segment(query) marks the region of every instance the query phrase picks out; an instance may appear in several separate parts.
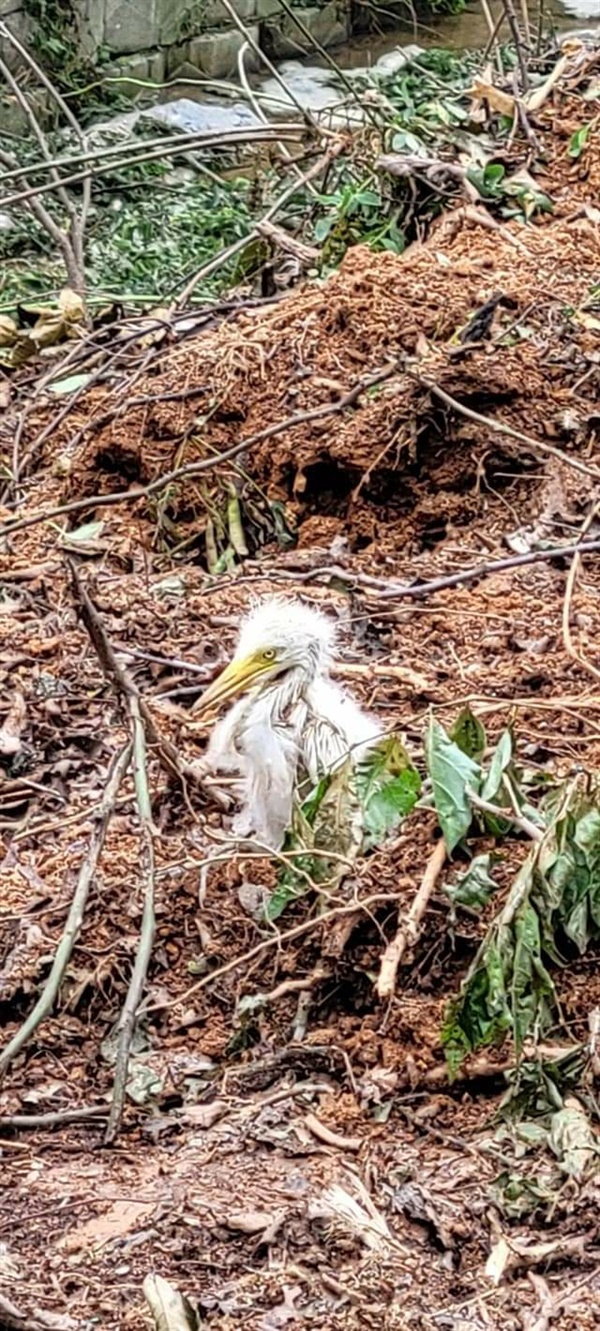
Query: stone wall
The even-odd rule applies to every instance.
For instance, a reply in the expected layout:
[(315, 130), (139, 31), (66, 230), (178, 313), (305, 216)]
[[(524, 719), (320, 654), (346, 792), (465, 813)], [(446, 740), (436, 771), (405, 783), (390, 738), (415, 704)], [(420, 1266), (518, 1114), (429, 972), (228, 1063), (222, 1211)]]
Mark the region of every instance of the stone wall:
[[(63, 1), (64, 12), (75, 15), (78, 44), (84, 57), (93, 61), (101, 56), (103, 71), (134, 80), (148, 80), (159, 83), (178, 76), (191, 77), (200, 73), (210, 79), (227, 79), (236, 73), (238, 53), (244, 39), (220, 0), (68, 0), (68, 5)], [(235, 11), (259, 47), (275, 59), (297, 55), (313, 48), (310, 41), (284, 10), (278, 0), (231, 0)], [(350, 0), (323, 0), (300, 7), (294, 6), (294, 12), (311, 35), (323, 46), (331, 47), (346, 40), (350, 32)], [(32, 23), (27, 11), (27, 0), (0, 0), (0, 16), (22, 40), (28, 41)], [(260, 62), (255, 52), (247, 52), (244, 66), (250, 71)], [(138, 90), (132, 81), (122, 89), (134, 94)], [(4, 58), (10, 55), (6, 43), (0, 43)], [(14, 68), (15, 60), (11, 53), (10, 62)]]

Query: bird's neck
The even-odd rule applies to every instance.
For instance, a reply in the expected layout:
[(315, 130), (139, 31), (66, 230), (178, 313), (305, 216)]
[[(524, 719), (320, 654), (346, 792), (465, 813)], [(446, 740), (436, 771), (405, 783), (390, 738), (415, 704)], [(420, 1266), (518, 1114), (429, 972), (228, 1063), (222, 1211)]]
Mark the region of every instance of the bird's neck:
[(277, 701), (277, 713), (279, 718), (283, 720), (290, 708), (299, 701), (306, 697), (306, 693), (314, 678), (314, 672), (309, 672), (304, 669), (291, 669), (284, 676), (274, 680), (272, 688)]

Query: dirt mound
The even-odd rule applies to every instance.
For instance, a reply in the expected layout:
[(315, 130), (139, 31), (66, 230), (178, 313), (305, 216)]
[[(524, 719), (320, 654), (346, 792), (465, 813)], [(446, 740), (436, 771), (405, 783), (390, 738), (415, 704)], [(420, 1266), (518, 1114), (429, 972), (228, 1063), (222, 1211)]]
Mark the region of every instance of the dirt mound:
[[(564, 1331), (597, 1317), (594, 1183), (557, 1190), (548, 1209), (543, 1178), (527, 1179), (533, 1206), (503, 1210), (493, 1189), (516, 1162), (490, 1126), (515, 1058), (509, 1046), (473, 1060), (458, 1085), (450, 1085), (439, 1034), (446, 1005), (467, 971), (495, 908), (451, 915), (445, 888), (466, 855), (442, 872), (421, 934), (403, 959), (394, 998), (382, 1006), (373, 989), (383, 950), (412, 904), (432, 852), (435, 819), (425, 807), (393, 840), (364, 858), (321, 919), (312, 894), (292, 903), (278, 925), (267, 927), (255, 908), (277, 872), (271, 860), (226, 850), (207, 864), (211, 840), (229, 821), (160, 761), (160, 738), (191, 762), (206, 740), (183, 711), (231, 649), (242, 613), (254, 596), (277, 590), (323, 606), (340, 624), (339, 676), (387, 724), (401, 730), (418, 765), (428, 710), (450, 723), (467, 701), (485, 722), (490, 743), (513, 721), (521, 763), (551, 777), (600, 767), (600, 707), (595, 660), (600, 576), (597, 557), (562, 558), (471, 574), (471, 567), (597, 535), (594, 516), (600, 470), (597, 300), (600, 246), (591, 196), (600, 158), (597, 130), (591, 136), (574, 208), (566, 150), (573, 124), (571, 103), (546, 118), (548, 186), (565, 205), (550, 223), (494, 227), (458, 207), (403, 257), (355, 248), (329, 280), (303, 287), (274, 305), (240, 312), (204, 334), (145, 348), (134, 364), (58, 413), (35, 399), (19, 443), (32, 462), (0, 556), (0, 673), (10, 745), (1, 752), (0, 816), (3, 862), (0, 1011), (7, 1040), (16, 1035), (48, 974), (82, 864), (97, 831), (112, 762), (129, 733), (121, 699), (108, 683), (80, 620), (65, 555), (74, 557), (118, 658), (141, 690), (154, 725), (148, 757), (156, 856), (156, 939), (123, 1134), (114, 1153), (97, 1153), (98, 1125), (64, 1127), (63, 1115), (91, 1107), (104, 1117), (114, 1075), (114, 1031), (138, 943), (144, 861), (130, 775), (120, 788), (78, 940), (53, 1011), (14, 1061), (0, 1093), (3, 1114), (59, 1114), (60, 1134), (18, 1138), (6, 1118), (0, 1124), (5, 1174), (0, 1222), (28, 1290), (34, 1261), (61, 1311), (111, 1327), (140, 1326), (140, 1283), (153, 1264), (196, 1297), (208, 1326), (359, 1328), (520, 1327), (543, 1299), (542, 1267), (558, 1309), (568, 1262), (582, 1262), (588, 1287), (571, 1271)], [(571, 1039), (583, 1042), (600, 992), (593, 949), (558, 972), (559, 996)], [(530, 846), (519, 830), (502, 842), (497, 889), (503, 899)], [(483, 1272), (503, 1225), (512, 1240), (510, 1278), (496, 1289)], [(459, 572), (465, 584), (407, 598), (412, 583)], [(179, 472), (253, 439), (218, 470)], [(538, 1220), (554, 1247), (526, 1254), (523, 1244)], [(226, 524), (233, 498), (249, 558)], [(35, 1182), (42, 1225), (32, 1240), (30, 1193)], [(339, 1200), (331, 1210), (331, 1186), (351, 1194), (353, 1221)], [(497, 849), (490, 836), (476, 838), (475, 852)], [(72, 504), (42, 523), (35, 515)]]

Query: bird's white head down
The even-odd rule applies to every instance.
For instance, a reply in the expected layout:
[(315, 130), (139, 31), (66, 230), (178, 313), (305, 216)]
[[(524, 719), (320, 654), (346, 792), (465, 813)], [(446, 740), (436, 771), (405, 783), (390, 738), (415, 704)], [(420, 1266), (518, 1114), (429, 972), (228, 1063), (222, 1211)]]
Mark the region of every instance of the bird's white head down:
[(327, 675), (332, 658), (336, 637), (335, 627), (329, 619), (317, 610), (298, 601), (270, 598), (257, 605), (242, 622), (234, 656), (229, 664), (202, 696), (197, 705), (199, 709), (240, 695), (258, 686), (263, 687), (291, 672), (297, 673), (299, 683), (307, 683), (319, 675)]

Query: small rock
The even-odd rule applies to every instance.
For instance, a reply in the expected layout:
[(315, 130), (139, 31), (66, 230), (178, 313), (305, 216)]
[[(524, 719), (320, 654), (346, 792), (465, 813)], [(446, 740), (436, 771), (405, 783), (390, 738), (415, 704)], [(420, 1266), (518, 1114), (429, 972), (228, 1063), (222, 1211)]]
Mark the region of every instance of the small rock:
[(188, 98), (182, 98), (175, 101), (151, 108), (143, 112), (143, 119), (158, 123), (173, 131), (192, 134), (207, 133), (224, 133), (232, 129), (260, 127), (261, 121), (244, 103), (234, 103), (227, 106), (205, 103), (198, 103)]

